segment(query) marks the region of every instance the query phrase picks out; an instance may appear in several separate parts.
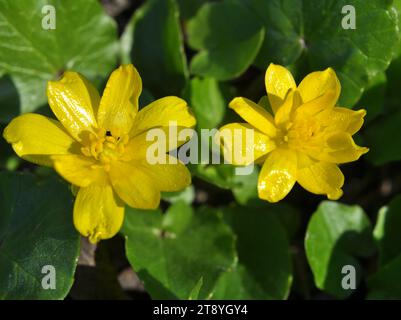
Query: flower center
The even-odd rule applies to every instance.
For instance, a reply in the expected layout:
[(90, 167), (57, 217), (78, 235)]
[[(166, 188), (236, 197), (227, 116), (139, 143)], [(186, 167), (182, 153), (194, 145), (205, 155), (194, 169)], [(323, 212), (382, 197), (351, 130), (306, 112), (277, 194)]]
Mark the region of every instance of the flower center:
[(105, 168), (107, 172), (109, 165), (112, 160), (116, 160), (120, 158), (124, 152), (129, 139), (128, 135), (125, 135), (118, 137), (113, 136), (111, 133), (103, 129), (99, 129), (96, 133), (89, 133), (89, 142), (86, 146), (81, 148), (81, 152), (88, 157), (92, 157), (99, 161)]
[(293, 148), (301, 148), (307, 144), (310, 144), (316, 138), (318, 134), (321, 130), (319, 123), (313, 119), (299, 120), (301, 121), (290, 122), (278, 129), (277, 134), (275, 140), (277, 146), (281, 146), (286, 145)]
[(320, 125), (314, 118), (297, 121), (291, 129), (288, 134), (291, 144), (294, 144), (299, 147), (303, 147), (306, 144), (310, 144), (313, 140), (317, 138), (318, 134), (322, 130)]

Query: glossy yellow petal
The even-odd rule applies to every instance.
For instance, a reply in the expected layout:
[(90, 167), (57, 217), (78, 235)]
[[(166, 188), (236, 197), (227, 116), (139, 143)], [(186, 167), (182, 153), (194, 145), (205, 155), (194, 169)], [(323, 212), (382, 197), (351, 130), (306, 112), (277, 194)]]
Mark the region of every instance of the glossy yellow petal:
[(47, 87), (48, 102), (53, 112), (67, 130), (76, 140), (81, 141), (87, 139), (88, 133), (94, 131), (97, 126), (95, 114), (99, 104), (99, 95), (97, 91), (85, 77), (75, 72), (65, 72), (59, 81), (49, 81)]
[(184, 100), (174, 96), (169, 96), (157, 100), (151, 103), (139, 111), (134, 121), (130, 136), (134, 136), (152, 128), (159, 127), (169, 127), (172, 123), (178, 127), (186, 127), (190, 128), (195, 126), (196, 120), (192, 114), (187, 104)]
[[(236, 165), (248, 165), (256, 161), (261, 157), (265, 155), (276, 147), (272, 139), (258, 130), (255, 129), (250, 125), (246, 123), (232, 123), (226, 125), (219, 129), (219, 142), (222, 148), (224, 158), (228, 163)], [(253, 137), (247, 143), (247, 130), (252, 130)]]
[(278, 112), (277, 111), (284, 101), (284, 99), (290, 89), (296, 89), (296, 84), (291, 73), (285, 67), (278, 65), (270, 64), (266, 72), (265, 76), (265, 80), (266, 92), (267, 92), (269, 101), (274, 113)]
[(334, 106), (337, 101), (336, 92), (332, 90), (328, 90), (322, 95), (311, 101), (304, 103), (297, 108), (295, 112), (295, 118), (298, 119), (305, 118), (313, 116), (314, 117), (320, 112), (333, 109)]
[(189, 171), (184, 164), (179, 161), (171, 156), (167, 155), (167, 164), (150, 164), (146, 162), (142, 162), (139, 169), (150, 177), (153, 185), (157, 187), (160, 191), (167, 192), (173, 192), (182, 190), (191, 184), (191, 176)]
[(291, 122), (292, 122), (294, 115), (294, 111), (301, 105), (302, 101), (299, 92), (296, 90), (290, 90), (287, 95), (282, 104), (276, 112), (274, 120), (275, 122), (278, 126), (283, 126), (284, 124), (284, 127)]
[(135, 116), (138, 111), (138, 100), (142, 90), (142, 81), (140, 75), (132, 64), (122, 65), (112, 73), (108, 81), (101, 100), (97, 117), (99, 126), (107, 131), (109, 131), (115, 136), (121, 136), (129, 133)]
[(150, 132), (150, 136), (148, 136), (149, 130), (135, 136), (131, 138), (125, 148), (124, 154), (121, 159), (126, 162), (133, 160), (141, 160), (146, 159), (147, 152), (152, 145), (157, 143), (159, 147), (158, 150), (163, 150), (165, 154), (168, 152), (169, 138), (169, 130), (168, 126), (163, 128), (156, 128), (150, 130), (155, 130), (154, 133)]
[(82, 235), (88, 237), (91, 242), (95, 243), (101, 240), (110, 238), (117, 234), (122, 225), (124, 217), (124, 205), (114, 192), (110, 185), (98, 185), (94, 184), (84, 188), (80, 188), (74, 204), (73, 220), (76, 228)]
[(349, 133), (339, 132), (340, 133), (335, 133), (329, 136), (326, 141), (327, 146), (322, 154), (322, 158), (330, 162), (339, 163), (345, 163), (354, 161), (359, 160), (360, 156), (368, 152), (369, 150), (368, 148), (357, 146), (354, 141), (352, 137)]
[(340, 95), (341, 90), (341, 86), (335, 72), (332, 68), (327, 68), (326, 70), (322, 71), (313, 72), (307, 75), (301, 82), (298, 87), (303, 101), (305, 103), (309, 102), (325, 94), (329, 91), (333, 91), (331, 106), (334, 106), (338, 99)]
[(350, 162), (358, 160), (360, 156), (368, 152), (370, 150), (368, 148), (357, 146), (354, 141), (352, 137), (349, 133), (343, 132), (335, 132), (327, 135), (322, 141), (321, 145), (302, 149), (306, 152), (306, 153), (315, 159), (327, 162), (336, 163), (338, 164)]
[(66, 180), (74, 185), (81, 187), (86, 187), (93, 183), (98, 184), (103, 184), (107, 182), (107, 176), (103, 167), (100, 163), (95, 161), (94, 158), (91, 158), (79, 155), (57, 155), (51, 157), (54, 163), (54, 167), (57, 172)]
[(248, 123), (260, 131), (271, 137), (275, 136), (276, 132), (276, 128), (274, 124), (274, 120), (271, 114), (262, 107), (248, 99), (240, 97), (237, 97), (230, 102), (229, 106)]
[(277, 202), (281, 200), (290, 192), (296, 181), (297, 177), (297, 156), (296, 152), (289, 149), (275, 149), (268, 155), (260, 173), (258, 181), (258, 190), (259, 198), (272, 202)]
[(325, 194), (331, 200), (337, 200), (343, 195), (342, 187), (344, 183), (344, 177), (341, 171), (336, 164), (318, 161), (313, 160), (307, 156), (299, 156), (299, 166), (297, 176), (297, 181), (303, 188), (312, 193), (317, 194)]
[(121, 160), (128, 161), (141, 159), (145, 159), (147, 151), (152, 147), (157, 144), (159, 150), (164, 150), (164, 153), (176, 149), (188, 141), (193, 135), (194, 131), (192, 129), (180, 127), (176, 128), (162, 127), (156, 127), (148, 130), (131, 138), (125, 148), (125, 152)]
[(136, 166), (126, 162), (118, 161), (111, 165), (109, 174), (114, 189), (122, 200), (132, 207), (140, 209), (153, 209), (158, 207), (160, 200), (160, 189), (149, 176), (144, 171), (140, 166)]
[(27, 160), (37, 164), (51, 166), (52, 162), (49, 156), (57, 154), (67, 154), (79, 152), (79, 145), (65, 130), (61, 123), (41, 115), (28, 113), (17, 117), (5, 128), (3, 135), (6, 141), (11, 144), (17, 155)]
[(357, 111), (352, 110), (346, 108), (337, 107), (325, 110), (316, 115), (316, 119), (320, 124), (322, 126), (326, 127), (325, 132), (343, 131), (348, 133), (352, 135), (359, 131), (363, 124), (366, 111), (362, 109)]

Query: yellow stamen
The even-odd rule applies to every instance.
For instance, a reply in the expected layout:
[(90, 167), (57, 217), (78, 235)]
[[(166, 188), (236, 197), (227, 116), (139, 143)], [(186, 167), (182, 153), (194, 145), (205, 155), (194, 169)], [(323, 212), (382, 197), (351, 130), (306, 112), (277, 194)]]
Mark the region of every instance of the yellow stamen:
[[(120, 137), (106, 135), (106, 129), (97, 129), (96, 134), (90, 133), (89, 136), (89, 146), (83, 147), (82, 146), (81, 151), (85, 156), (92, 157), (104, 164), (108, 165), (112, 159), (117, 159), (123, 154), (125, 150), (125, 146), (129, 141), (129, 135), (124, 135)], [(105, 167), (105, 169), (109, 170), (109, 166)]]

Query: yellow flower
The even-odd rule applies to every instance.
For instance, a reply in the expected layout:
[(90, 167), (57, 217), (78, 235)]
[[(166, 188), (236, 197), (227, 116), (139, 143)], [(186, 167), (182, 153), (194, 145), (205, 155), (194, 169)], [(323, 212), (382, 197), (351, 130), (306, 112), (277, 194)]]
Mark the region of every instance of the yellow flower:
[[(247, 123), (232, 123), (222, 127), (220, 131), (226, 130), (233, 133), (235, 129), (254, 128), (254, 142), (252, 146), (244, 147), (246, 141), (242, 140), (242, 145), (235, 144), (235, 139), (229, 141), (222, 136), (220, 137), (225, 157), (232, 158), (232, 153), (235, 148), (252, 150), (254, 163), (263, 163), (258, 182), (258, 193), (260, 198), (273, 203), (283, 199), (297, 182), (305, 189), (315, 194), (325, 194), (329, 199), (336, 200), (342, 196), (342, 187), (344, 183), (344, 176), (337, 165), (357, 160), (362, 154), (369, 152), (367, 148), (357, 146), (352, 137), (361, 127), (366, 114), (365, 110), (354, 111), (349, 109), (336, 106), (341, 90), (340, 84), (333, 69), (329, 68), (324, 71), (311, 73), (304, 78), (298, 87), (289, 71), (282, 66), (271, 64), (266, 71), (265, 80), (267, 95), (257, 104), (245, 98), (240, 97), (233, 99), (230, 103), (230, 107), (240, 115)], [(245, 165), (240, 161), (232, 162), (236, 165)], [(269, 112), (271, 108), (273, 115)]]
[(146, 142), (146, 133), (153, 128), (168, 130), (169, 121), (175, 121), (179, 127), (193, 127), (196, 121), (191, 114), (185, 101), (177, 97), (166, 97), (155, 101), (138, 111), (138, 101), (142, 88), (142, 80), (133, 65), (122, 65), (111, 74), (101, 99), (95, 88), (81, 75), (75, 72), (65, 72), (61, 80), (48, 82), (47, 91), (49, 105), (59, 121), (37, 114), (29, 113), (15, 118), (5, 129), (3, 135), (20, 157), (40, 165), (52, 166), (66, 180), (79, 188), (75, 202), (73, 215), (74, 225), (80, 233), (94, 242), (114, 236), (120, 230), (124, 216), (124, 202), (132, 207), (144, 209), (156, 208), (160, 203), (160, 191), (178, 191), (191, 183), (191, 177), (187, 169), (182, 163), (150, 165), (146, 160), (146, 150), (151, 142)]

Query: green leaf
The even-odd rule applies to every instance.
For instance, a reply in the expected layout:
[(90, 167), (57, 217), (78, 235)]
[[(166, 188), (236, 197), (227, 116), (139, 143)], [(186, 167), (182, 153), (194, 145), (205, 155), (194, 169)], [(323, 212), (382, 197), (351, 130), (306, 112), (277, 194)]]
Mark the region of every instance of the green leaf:
[[(398, 17), (400, 17), (401, 11), (401, 0), (393, 0), (393, 5), (398, 14)], [(401, 38), (400, 38), (398, 43), (398, 47), (396, 52), (395, 55), (396, 57), (400, 57), (401, 53)], [(401, 29), (401, 19), (398, 19), (398, 27), (400, 31)]]
[(397, 196), (386, 206), (380, 209), (374, 231), (374, 236), (379, 248), (379, 267), (377, 272), (368, 278), (368, 286), (370, 290), (369, 295), (369, 299), (401, 299), (401, 281), (399, 272), (401, 265), (401, 240), (400, 236), (401, 214), (401, 196)]
[[(371, 80), (377, 73), (382, 72), (389, 66), (399, 42), (396, 11), (388, 4), (392, 1), (374, 0), (356, 0), (352, 1), (344, 0), (310, 0), (306, 1), (292, 0), (241, 0), (250, 7), (263, 23), (267, 32), (263, 45), (255, 63), (264, 70), (270, 62), (288, 65), (296, 63), (301, 65), (309, 72), (333, 66), (339, 77), (342, 85), (342, 92), (340, 102), (341, 106), (352, 107), (359, 99)], [(350, 4), (354, 6), (356, 14), (356, 29), (343, 29), (342, 21), (346, 15), (342, 13), (342, 8)]]
[(227, 108), (227, 103), (224, 95), (222, 91), (222, 86), (217, 80), (210, 78), (206, 78), (202, 79), (198, 78), (194, 78), (189, 82), (184, 94), (184, 95), (191, 106), (197, 120), (197, 127), (199, 128), (210, 129), (215, 128), (220, 124), (224, 117), (225, 112)]
[(392, 112), (372, 122), (366, 129), (363, 134), (366, 144), (370, 149), (369, 153), (366, 154), (367, 159), (375, 165), (379, 166), (392, 161), (396, 161), (401, 159), (401, 148), (395, 147), (394, 142), (401, 140), (401, 132), (400, 128), (401, 118), (401, 110), (394, 112)]
[(163, 216), (162, 225), (163, 230), (172, 234), (179, 234), (185, 231), (190, 224), (193, 216), (193, 211), (192, 207), (183, 201), (180, 201), (175, 203), (168, 209), (167, 213)]
[(180, 8), (180, 12), (183, 20), (187, 20), (195, 15), (197, 11), (202, 5), (211, 0), (178, 0), (178, 3)]
[[(2, 0), (0, 4), (0, 23), (2, 30), (0, 37), (0, 69), (11, 76), (20, 94), (21, 102), (20, 112), (27, 112), (32, 111), (46, 102), (46, 87), (47, 81), (56, 79), (65, 70), (71, 70), (83, 73), (92, 80), (98, 76), (105, 77), (115, 65), (118, 49), (116, 26), (113, 20), (106, 15), (97, 0), (76, 0), (66, 5), (57, 0), (26, 0), (22, 2), (11, 0)], [(52, 16), (44, 5), (51, 5), (55, 10), (55, 29), (46, 29), (42, 27), (42, 22), (46, 22)]]
[(233, 184), (232, 191), (235, 198), (239, 204), (243, 205), (247, 205), (257, 203), (264, 202), (263, 200), (259, 200), (258, 195), (257, 186), (259, 174), (260, 170), (258, 166), (255, 165), (253, 170), (251, 174), (247, 175), (235, 175), (234, 173), (233, 180)]
[(203, 277), (201, 277), (196, 285), (191, 292), (189, 297), (188, 300), (196, 300), (198, 299), (200, 290), (203, 284)]
[(189, 166), (191, 173), (202, 179), (223, 189), (231, 189), (234, 185), (235, 167), (231, 165), (225, 164), (207, 165), (209, 164), (198, 164), (196, 165), (191, 165)]
[(378, 244), (379, 252), (379, 257), (380, 265), (384, 265), (386, 264), (399, 255), (401, 255), (401, 196), (397, 196), (388, 205), (381, 208), (379, 212), (376, 224), (374, 231), (374, 237)]
[(236, 245), (238, 254), (238, 263), (233, 269), (222, 276), (213, 295), (213, 299), (284, 299), (288, 296), (292, 281), (292, 270), (290, 248), (285, 231), (281, 226), (274, 213), (264, 208), (242, 207), (237, 206), (230, 208), (224, 209), (224, 215), (236, 235), (237, 241)]
[(176, 203), (174, 202), (182, 201), (188, 204), (191, 204), (195, 198), (195, 194), (194, 187), (191, 185), (184, 189), (185, 190), (174, 192), (163, 192), (162, 195), (162, 199), (171, 203)]
[(0, 122), (6, 123), (10, 121), (20, 113), (19, 108), (19, 98), (17, 90), (12, 80), (7, 76), (0, 78)]
[(229, 228), (223, 223), (222, 219), (214, 210), (204, 209), (194, 213), (190, 207), (181, 202), (174, 204), (164, 216), (158, 211), (141, 211), (128, 208), (122, 233), (127, 237), (126, 246), (126, 253), (131, 264), (153, 299), (186, 299), (192, 295), (201, 278), (203, 283), (198, 294), (198, 299), (205, 299), (209, 297), (220, 275), (233, 265), (235, 259), (234, 244), (234, 238)]
[(383, 113), (383, 108), (385, 104), (386, 93), (387, 85), (387, 80), (385, 72), (379, 73), (371, 79), (371, 83), (367, 87), (361, 99), (357, 102), (358, 109), (362, 108), (367, 110), (367, 114), (365, 119), (366, 125)]
[[(385, 100), (381, 102), (382, 111), (380, 116), (370, 122), (363, 133), (366, 144), (370, 149), (369, 153), (366, 156), (371, 163), (378, 166), (393, 161), (401, 160), (401, 149), (394, 147), (394, 141), (401, 140), (401, 132), (399, 129), (399, 124), (401, 120), (401, 109), (400, 111), (401, 98), (399, 92), (399, 84), (401, 80), (401, 57), (396, 58), (398, 59), (393, 60), (385, 75), (387, 79), (385, 96)], [(370, 105), (379, 103), (382, 98), (382, 92), (383, 88), (379, 85), (373, 92), (366, 97), (360, 104), (364, 108), (364, 100)], [(371, 108), (368, 108), (367, 120), (371, 120)], [(378, 109), (378, 106), (373, 109)]]
[(145, 87), (157, 98), (172, 95), (180, 95), (186, 83), (188, 76), (187, 64), (183, 46), (183, 38), (180, 26), (178, 5), (175, 0), (150, 0), (145, 2), (143, 6), (138, 9), (129, 23), (121, 39), (122, 49), (123, 61), (127, 62), (132, 61), (139, 71), (143, 80)]
[(257, 66), (265, 70), (270, 62), (279, 63), (283, 65), (288, 65), (294, 63), (301, 55), (304, 49), (304, 41), (302, 37), (303, 27), (303, 1), (295, 0), (271, 0), (267, 1), (261, 0), (242, 0), (242, 2), (252, 9), (255, 15), (255, 19), (260, 19), (266, 30), (266, 35), (255, 62)]
[(295, 240), (302, 226), (302, 219), (301, 212), (297, 210), (292, 206), (287, 203), (283, 202), (278, 204), (268, 204), (267, 205), (265, 201), (265, 206), (267, 206), (272, 213), (275, 213), (282, 226), (287, 233), (287, 237), (292, 241), (293, 239)]
[(264, 28), (248, 9), (237, 1), (225, 1), (216, 3), (208, 3), (201, 7), (194, 18), (189, 21), (188, 26), (188, 43), (193, 49), (201, 51), (191, 60), (191, 69), (192, 73), (221, 80), (226, 80), (236, 78), (241, 74), (251, 65), (257, 54), (264, 38)]
[[(0, 289), (0, 299), (61, 299), (65, 297), (72, 285), (79, 252), (79, 237), (72, 224), (72, 201), (70, 193), (66, 185), (53, 178), (41, 181), (31, 175), (12, 173), (0, 173)], [(42, 286), (42, 279), (49, 273), (42, 274), (42, 268), (48, 265), (54, 266), (56, 274), (56, 288), (44, 290)]]
[(359, 282), (362, 276), (363, 271), (356, 257), (369, 257), (374, 253), (375, 249), (370, 223), (367, 217), (363, 211), (359, 206), (350, 206), (330, 201), (323, 201), (313, 215), (308, 225), (305, 238), (305, 243), (306, 255), (314, 276), (315, 283), (317, 287), (339, 298), (344, 298), (350, 295), (354, 290), (344, 290), (341, 285), (343, 276), (342, 269), (345, 265), (352, 265), (356, 271), (357, 281)]
[[(7, 143), (5, 139), (2, 138), (4, 137), (0, 137), (0, 169), (5, 169), (11, 171), (15, 170), (18, 166), (21, 159), (17, 157), (10, 144)], [(4, 132), (3, 131), (6, 126), (0, 123), (0, 132)]]
[(399, 271), (401, 267), (401, 235), (400, 231), (401, 221), (401, 196), (397, 196), (386, 206), (380, 209), (374, 231), (374, 236), (379, 248), (379, 267), (377, 272), (368, 278), (368, 286), (370, 290), (369, 297), (372, 299), (376, 298), (381, 299), (401, 299), (401, 280)]
[(399, 83), (401, 80), (401, 56), (397, 57), (399, 58), (394, 59), (391, 63), (389, 67), (386, 71), (387, 82), (386, 103), (386, 108), (389, 111), (394, 110), (398, 110), (401, 103), (401, 98), (399, 92)]
[(140, 108), (144, 107), (151, 103), (155, 100), (154, 98), (146, 88), (143, 88), (142, 92), (139, 98), (139, 104)]
[(379, 269), (377, 273), (372, 276), (368, 278), (368, 288), (373, 291), (370, 293), (371, 298), (390, 299), (401, 299), (401, 280), (400, 276), (401, 262), (401, 254), (383, 267)]

